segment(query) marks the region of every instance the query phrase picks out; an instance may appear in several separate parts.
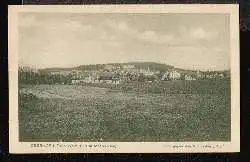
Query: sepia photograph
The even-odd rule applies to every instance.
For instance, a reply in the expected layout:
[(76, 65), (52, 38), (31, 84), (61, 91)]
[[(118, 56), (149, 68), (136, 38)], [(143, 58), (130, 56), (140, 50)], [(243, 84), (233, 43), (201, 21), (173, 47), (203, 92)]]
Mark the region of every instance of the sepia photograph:
[[(9, 7), (9, 53), (10, 109), (10, 135), (11, 147), (18, 152), (35, 152), (39, 151), (64, 152), (183, 152), (221, 152), (239, 152), (239, 66), (238, 5), (149, 5), (139, 6), (133, 5), (121, 6), (90, 6), (75, 6), (71, 7), (61, 6), (47, 6)], [(65, 144), (72, 143), (72, 147)]]

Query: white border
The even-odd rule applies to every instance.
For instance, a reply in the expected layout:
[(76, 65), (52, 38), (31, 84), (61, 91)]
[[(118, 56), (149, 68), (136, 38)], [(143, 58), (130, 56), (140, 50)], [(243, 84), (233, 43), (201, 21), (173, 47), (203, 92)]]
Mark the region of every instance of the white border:
[[(202, 4), (190, 4), (186, 5), (182, 4), (176, 5), (170, 4), (168, 5), (86, 5), (82, 6), (76, 5), (48, 5), (44, 6), (36, 5), (29, 5), (9, 6), (8, 11), (8, 23), (9, 29), (8, 34), (9, 64), (9, 146), (10, 153), (185, 153), (216, 152), (240, 152), (240, 89), (239, 60), (239, 6), (236, 4), (212, 4), (206, 5)], [(46, 12), (79, 13), (226, 13), (230, 14), (230, 36), (231, 86), (231, 142), (97, 142), (99, 143), (91, 142), (19, 142), (18, 127), (18, 74), (17, 76), (18, 68), (18, 14), (21, 12)], [(53, 144), (57, 147), (39, 147), (31, 148), (31, 143), (48, 144)], [(89, 147), (89, 144), (109, 144), (117, 147), (104, 147), (100, 146), (96, 147)], [(69, 147), (71, 144), (82, 144), (82, 147)], [(65, 147), (59, 147), (59, 144), (65, 145)]]

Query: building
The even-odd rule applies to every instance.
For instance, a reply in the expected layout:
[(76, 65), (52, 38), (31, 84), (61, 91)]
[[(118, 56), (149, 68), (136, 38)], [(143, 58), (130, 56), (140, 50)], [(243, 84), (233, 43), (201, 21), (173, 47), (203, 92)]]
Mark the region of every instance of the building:
[(142, 73), (143, 75), (148, 76), (153, 76), (155, 73), (151, 71), (146, 71)]
[(185, 80), (197, 80), (195, 78), (187, 74), (185, 76)]
[(131, 69), (135, 69), (135, 65), (128, 64), (130, 65), (123, 65), (123, 67), (122, 68), (126, 70)]
[(169, 72), (165, 72), (162, 76), (161, 80), (169, 80)]
[(160, 74), (160, 71), (152, 70), (154, 71), (150, 70), (150, 68), (146, 69), (139, 69), (137, 72), (138, 75), (139, 73), (144, 75), (144, 76), (148, 77)]
[(24, 66), (26, 67), (19, 67), (19, 71), (25, 72), (29, 72), (38, 73), (38, 69), (37, 69), (33, 67), (28, 67)]
[(221, 79), (225, 77), (224, 74), (220, 73), (222, 74), (219, 74), (219, 78), (221, 78)]
[(87, 76), (89, 77), (84, 78), (82, 81), (86, 83), (94, 83), (95, 82), (95, 78), (91, 76)]
[(68, 71), (55, 71), (49, 72), (53, 75), (61, 75), (66, 76), (72, 74), (72, 71), (70, 70)]
[(80, 82), (80, 80), (72, 80), (72, 84), (79, 84)]
[(181, 76), (181, 74), (174, 70), (175, 71), (171, 71), (169, 74), (169, 79), (172, 80), (179, 80)]
[(107, 70), (111, 70), (115, 69), (115, 66), (110, 64), (108, 64), (104, 66), (104, 69)]
[(105, 83), (111, 84), (113, 81), (111, 80), (105, 80)]
[(95, 78), (98, 79), (100, 83), (111, 83), (109, 84), (113, 83), (116, 84), (120, 84), (120, 74), (119, 74), (115, 72), (106, 72), (106, 71), (101, 73)]
[(206, 78), (206, 75), (202, 74), (204, 73), (202, 72), (198, 70), (197, 69), (196, 76), (197, 79), (202, 79)]
[(115, 80), (113, 80), (113, 84), (120, 84), (121, 82), (121, 80), (119, 79)]

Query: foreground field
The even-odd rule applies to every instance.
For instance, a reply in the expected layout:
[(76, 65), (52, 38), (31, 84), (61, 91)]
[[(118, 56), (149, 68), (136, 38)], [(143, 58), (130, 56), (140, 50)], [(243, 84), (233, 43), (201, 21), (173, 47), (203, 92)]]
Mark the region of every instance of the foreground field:
[[(226, 90), (214, 94), (208, 93), (185, 93), (181, 94), (161, 93), (139, 93), (135, 91), (128, 92), (107, 88), (93, 87), (77, 85), (38, 85), (34, 86), (28, 85), (20, 87), (19, 115), (20, 137), (20, 141), (118, 141), (131, 141), (129, 142), (152, 141), (226, 141), (230, 140), (230, 101), (229, 92)], [(32, 93), (35, 97), (31, 98), (27, 98), (22, 95), (26, 93)], [(211, 85), (211, 90), (215, 91), (213, 85)], [(208, 87), (210, 85), (203, 85)]]

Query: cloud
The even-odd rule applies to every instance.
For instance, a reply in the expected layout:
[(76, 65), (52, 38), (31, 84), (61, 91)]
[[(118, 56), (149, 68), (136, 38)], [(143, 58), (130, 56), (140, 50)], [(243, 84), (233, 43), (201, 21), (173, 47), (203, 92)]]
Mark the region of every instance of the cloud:
[(138, 31), (130, 26), (125, 22), (121, 21), (107, 20), (105, 21), (104, 22), (104, 26), (109, 27), (107, 28), (111, 29), (112, 32), (118, 32), (119, 35), (119, 33), (122, 34), (122, 33), (125, 34), (131, 35), (138, 33)]
[(202, 28), (195, 28), (197, 29), (193, 29), (190, 31), (190, 35), (194, 38), (199, 39), (209, 39), (214, 38), (216, 37), (218, 33), (215, 31), (206, 31)]
[(158, 25), (151, 23), (147, 19), (144, 24), (135, 20), (108, 18), (98, 19), (98, 22), (93, 22), (93, 20), (87, 21), (87, 17), (78, 19), (71, 17), (54, 17), (34, 15), (28, 15), (20, 17), (21, 28), (20, 33), (20, 56), (21, 62), (47, 67), (56, 66), (75, 66), (72, 64), (90, 64), (110, 62), (148, 61), (161, 62), (174, 65), (181, 68), (187, 68), (198, 67), (202, 69), (209, 68), (225, 68), (228, 63), (228, 51), (225, 51), (228, 47), (219, 39), (222, 32), (213, 28), (203, 27), (199, 24), (192, 28), (193, 25), (184, 25), (180, 28), (166, 24)]
[(202, 70), (213, 69), (228, 69), (229, 67), (229, 58), (228, 51), (225, 49), (216, 48), (212, 48), (200, 46), (185, 46), (181, 47), (169, 47), (167, 50), (170, 55), (168, 55), (166, 63), (167, 62), (169, 62), (177, 67), (181, 67), (190, 68), (190, 67), (194, 68), (198, 68)]
[(161, 35), (156, 33), (156, 32), (148, 30), (141, 33), (138, 33), (137, 37), (141, 40), (153, 43), (162, 44), (168, 43), (173, 40), (173, 36), (169, 34), (165, 34)]
[(181, 32), (182, 36), (190, 39), (203, 40), (209, 40), (214, 39), (218, 36), (218, 32), (217, 31), (205, 29), (201, 27), (196, 28), (192, 28), (188, 29), (183, 27), (180, 28), (180, 34)]
[(75, 21), (68, 18), (69, 19), (57, 19), (53, 18), (39, 19), (39, 16), (29, 15), (28, 16), (24, 16), (20, 17), (20, 26), (22, 29), (26, 29), (28, 30), (31, 28), (35, 28), (44, 31), (51, 31), (56, 32), (71, 31), (84, 32), (88, 32), (92, 31), (93, 27), (91, 25), (87, 24), (82, 24), (78, 21)]
[(173, 36), (170, 34), (169, 33), (161, 34), (154, 31), (150, 30), (141, 31), (128, 25), (127, 23), (123, 22), (117, 22), (108, 20), (107, 22), (106, 20), (106, 25), (111, 29), (111, 33), (110, 37), (115, 37), (114, 34), (119, 35), (123, 35), (119, 37), (126, 40), (126, 37), (129, 37), (136, 40), (150, 43), (159, 44), (164, 44), (168, 43), (173, 40)]

